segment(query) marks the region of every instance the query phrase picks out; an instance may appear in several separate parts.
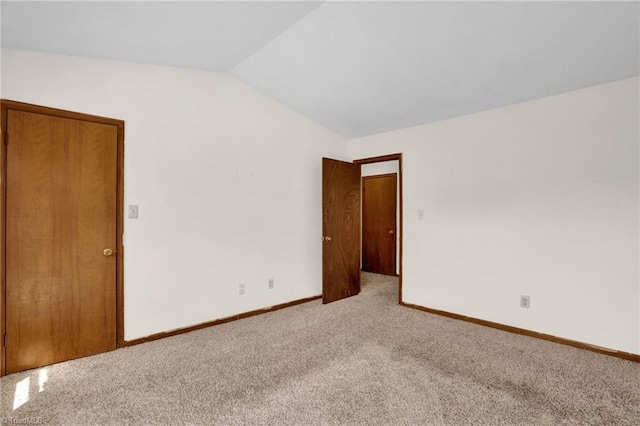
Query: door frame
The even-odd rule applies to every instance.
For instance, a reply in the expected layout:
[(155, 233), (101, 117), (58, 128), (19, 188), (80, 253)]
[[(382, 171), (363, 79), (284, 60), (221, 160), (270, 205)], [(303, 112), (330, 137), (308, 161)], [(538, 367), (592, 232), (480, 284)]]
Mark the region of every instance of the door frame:
[[(398, 160), (398, 188), (399, 192), (398, 196), (399, 223), (399, 258), (397, 259), (398, 265), (398, 303), (403, 304), (402, 290), (403, 274), (403, 242), (404, 238), (403, 219), (403, 153), (394, 153), (396, 154), (391, 154), (354, 160), (353, 163), (360, 164), (367, 164), (385, 162)], [(360, 243), (362, 247), (362, 237)]]
[(0, 199), (2, 207), (0, 211), (0, 353), (0, 377), (6, 374), (5, 344), (6, 322), (6, 209), (7, 193), (6, 189), (7, 169), (7, 143), (11, 143), (7, 130), (8, 111), (12, 110), (85, 121), (116, 126), (117, 130), (116, 203), (116, 248), (115, 252), (116, 268), (116, 348), (124, 347), (124, 267), (123, 263), (124, 255), (123, 239), (124, 223), (124, 121), (115, 119), (25, 103), (1, 99), (0, 104)]

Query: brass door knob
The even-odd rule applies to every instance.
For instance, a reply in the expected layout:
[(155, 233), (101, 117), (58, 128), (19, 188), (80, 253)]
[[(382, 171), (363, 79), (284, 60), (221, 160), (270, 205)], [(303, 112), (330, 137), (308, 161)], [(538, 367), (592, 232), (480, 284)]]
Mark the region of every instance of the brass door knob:
[(331, 237), (327, 236), (326, 238), (325, 236), (325, 241), (330, 241), (328, 242), (332, 241)]
[(388, 233), (390, 234), (394, 234), (394, 231), (393, 230), (389, 230)]
[(107, 257), (112, 256), (114, 252), (113, 250), (109, 248), (105, 248), (103, 251), (103, 255)]

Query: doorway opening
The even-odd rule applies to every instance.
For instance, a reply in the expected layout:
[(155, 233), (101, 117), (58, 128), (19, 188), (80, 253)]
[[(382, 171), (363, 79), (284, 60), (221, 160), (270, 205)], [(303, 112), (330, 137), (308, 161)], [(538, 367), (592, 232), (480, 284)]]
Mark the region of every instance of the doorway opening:
[(363, 272), (371, 272), (383, 275), (398, 275), (398, 303), (402, 303), (402, 266), (403, 232), (402, 220), (403, 216), (402, 153), (388, 155), (355, 160), (354, 163), (361, 166), (362, 188), (361, 186), (362, 213), (361, 251), (362, 255), (361, 266)]

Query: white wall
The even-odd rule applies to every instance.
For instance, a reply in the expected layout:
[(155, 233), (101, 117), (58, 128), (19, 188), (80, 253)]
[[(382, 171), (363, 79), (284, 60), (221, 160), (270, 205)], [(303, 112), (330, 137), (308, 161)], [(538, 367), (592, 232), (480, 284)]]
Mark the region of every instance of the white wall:
[(397, 175), (396, 202), (396, 274), (399, 274), (400, 270), (400, 240), (401, 236), (400, 217), (400, 193), (399, 160), (393, 160), (391, 161), (387, 161), (374, 163), (364, 164), (361, 167), (361, 176), (372, 176), (384, 174), (391, 174), (393, 173)]
[[(321, 157), (362, 158), (403, 151), (404, 205), (404, 301), (629, 352), (640, 354), (638, 115), (639, 78), (630, 79), (446, 121), (350, 141), (348, 157), (343, 139), (225, 74), (6, 50), (2, 52), (2, 98), (117, 118), (125, 120), (125, 204), (140, 204), (140, 219), (125, 221), (125, 338), (129, 340), (321, 293)], [(520, 294), (531, 296), (531, 309), (519, 308)], [(425, 209), (425, 221), (417, 221), (416, 210)], [(276, 289), (267, 290), (267, 280), (275, 277)], [(239, 283), (246, 284), (246, 295), (238, 296)]]
[[(2, 60), (2, 91), (4, 98), (125, 120), (125, 204), (138, 204), (140, 219), (125, 219), (125, 338), (129, 340), (160, 332), (188, 326), (276, 304), (321, 294), (321, 156), (346, 159), (346, 141), (342, 138), (225, 74), (8, 50), (4, 50)], [(239, 283), (246, 284), (246, 295), (238, 296)], [(275, 278), (275, 289), (267, 290), (268, 278)]]
[[(355, 159), (403, 151), (404, 219), (403, 297), (407, 302), (633, 353), (640, 354), (639, 223), (639, 136), (638, 77), (472, 115), (349, 141), (349, 155)], [(519, 308), (520, 295), (530, 295), (531, 309)], [(417, 221), (417, 209), (425, 209), (425, 220)]]

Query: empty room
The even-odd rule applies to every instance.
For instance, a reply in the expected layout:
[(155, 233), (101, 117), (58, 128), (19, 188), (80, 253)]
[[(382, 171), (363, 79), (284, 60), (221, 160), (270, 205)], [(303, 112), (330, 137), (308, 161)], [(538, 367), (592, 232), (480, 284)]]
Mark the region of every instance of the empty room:
[(488, 425), (640, 424), (640, 1), (406, 1), (0, 1), (0, 42), (0, 423), (67, 425)]

